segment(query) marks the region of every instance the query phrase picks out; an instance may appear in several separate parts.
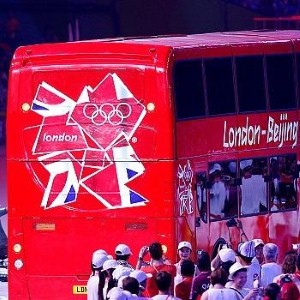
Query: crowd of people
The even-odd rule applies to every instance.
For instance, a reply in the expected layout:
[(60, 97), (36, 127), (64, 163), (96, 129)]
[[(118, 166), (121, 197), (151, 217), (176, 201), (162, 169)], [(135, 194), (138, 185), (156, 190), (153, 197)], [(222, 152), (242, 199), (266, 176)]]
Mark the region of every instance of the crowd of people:
[[(116, 246), (114, 255), (110, 255), (103, 249), (96, 250), (92, 255), (91, 265), (92, 273), (87, 284), (87, 300), (123, 300), (136, 299), (173, 300), (179, 299), (186, 300), (229, 300), (234, 299), (239, 300), (243, 299), (264, 300), (300, 300), (300, 245), (293, 245), (292, 250), (285, 254), (282, 264), (278, 262), (279, 249), (275, 243), (265, 243), (260, 239), (242, 241), (236, 250), (232, 249), (228, 244), (220, 243), (216, 256), (212, 258), (207, 251), (199, 250), (196, 254), (196, 261), (192, 261), (193, 251), (191, 243), (187, 241), (181, 241), (177, 246), (178, 260), (175, 264), (165, 256), (163, 245), (157, 241), (140, 249), (137, 262), (133, 265), (131, 261), (132, 255), (130, 247), (124, 243)], [(148, 257), (149, 261), (144, 260)]]

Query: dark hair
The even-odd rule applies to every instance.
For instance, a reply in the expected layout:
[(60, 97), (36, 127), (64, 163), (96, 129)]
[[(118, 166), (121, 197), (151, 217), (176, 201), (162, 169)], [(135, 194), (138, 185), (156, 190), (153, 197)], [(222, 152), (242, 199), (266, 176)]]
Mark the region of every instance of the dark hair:
[(149, 247), (149, 251), (150, 255), (153, 259), (157, 260), (161, 259), (163, 255), (163, 251), (162, 246), (160, 243), (156, 242), (152, 243)]
[(128, 291), (133, 294), (138, 295), (139, 293), (139, 283), (137, 279), (129, 276), (128, 276), (123, 279), (122, 284), (123, 289)]
[(224, 269), (218, 268), (211, 272), (210, 279), (212, 285), (214, 286), (216, 284), (222, 284), (224, 286), (227, 282), (228, 278), (228, 274)]
[(253, 257), (248, 257), (243, 255), (239, 253), (238, 256), (244, 260), (247, 264), (250, 264), (252, 261)]
[(238, 270), (231, 275), (232, 277), (236, 277), (238, 274), (239, 273), (243, 272), (247, 272), (247, 268), (242, 268)]
[(211, 269), (211, 262), (210, 257), (208, 253), (208, 252), (201, 250), (198, 252), (197, 266), (200, 271), (210, 271)]
[(220, 268), (221, 268), (226, 271), (226, 272), (229, 276), (229, 271), (230, 267), (236, 262), (228, 261), (226, 262), (221, 262), (221, 264)]
[(194, 263), (190, 260), (185, 260), (181, 263), (180, 267), (181, 271), (181, 275), (184, 276), (190, 277), (194, 275), (195, 267)]
[(268, 296), (269, 298), (269, 300), (276, 300), (278, 295), (280, 292), (280, 286), (278, 284), (274, 283), (269, 283), (271, 284), (268, 284), (264, 290), (264, 296)]
[(296, 266), (299, 271), (300, 269), (300, 253), (297, 257), (297, 259)]
[(115, 255), (116, 260), (122, 260), (127, 261), (129, 259), (130, 255), (128, 254), (124, 255), (116, 254)]
[(285, 256), (282, 265), (282, 273), (295, 273), (296, 271), (296, 262), (297, 258), (296, 254), (289, 254)]
[(172, 283), (172, 278), (171, 274), (165, 271), (159, 271), (154, 278), (154, 280), (156, 284), (159, 291), (168, 291)]
[[(103, 291), (105, 283), (105, 275), (104, 273), (106, 272), (102, 272), (99, 268), (98, 271), (99, 269), (98, 276), (99, 276), (98, 291), (99, 300), (104, 300), (103, 293)], [(102, 267), (101, 268), (102, 270)]]

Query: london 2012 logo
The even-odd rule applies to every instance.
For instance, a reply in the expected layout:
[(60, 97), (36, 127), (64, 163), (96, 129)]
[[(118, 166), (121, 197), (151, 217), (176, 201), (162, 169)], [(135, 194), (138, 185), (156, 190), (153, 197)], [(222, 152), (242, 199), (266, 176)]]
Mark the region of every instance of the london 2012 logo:
[(129, 188), (127, 184), (143, 174), (145, 169), (135, 152), (131, 140), (133, 135), (141, 123), (146, 113), (145, 107), (139, 102), (116, 74), (109, 74), (94, 88), (85, 85), (77, 102), (45, 82), (39, 85), (31, 107), (31, 111), (43, 117), (32, 150), (32, 154), (37, 155), (39, 161), (49, 174), (41, 205), (44, 209), (56, 207), (76, 202), (80, 190), (87, 192), (109, 209), (144, 205), (148, 201), (143, 196)]

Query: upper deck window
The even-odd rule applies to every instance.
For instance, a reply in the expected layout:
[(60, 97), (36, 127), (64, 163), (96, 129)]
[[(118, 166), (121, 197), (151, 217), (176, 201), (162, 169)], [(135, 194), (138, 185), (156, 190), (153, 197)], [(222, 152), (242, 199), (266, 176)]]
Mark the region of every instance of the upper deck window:
[(176, 63), (174, 70), (174, 80), (176, 109), (177, 119), (184, 119), (188, 118), (204, 116), (205, 114), (205, 107), (203, 86), (202, 65), (201, 60), (192, 60), (190, 61), (181, 61)]
[(236, 111), (235, 106), (235, 101), (233, 79), (232, 62), (232, 58), (215, 58), (213, 59), (205, 59), (204, 61), (206, 77), (207, 94), (208, 102), (208, 109), (210, 115), (218, 115), (222, 114), (233, 113)]
[(236, 69), (237, 87), (239, 103), (239, 108), (240, 112), (248, 112), (261, 111), (266, 110), (265, 88), (264, 81), (263, 56), (245, 56), (243, 57), (236, 57)]
[(296, 106), (295, 84), (294, 79), (294, 71), (293, 56), (290, 54), (284, 54), (280, 55), (270, 55), (266, 56), (266, 62), (268, 82), (269, 99), (270, 103), (270, 109), (274, 110), (278, 109), (282, 109), (295, 108)]

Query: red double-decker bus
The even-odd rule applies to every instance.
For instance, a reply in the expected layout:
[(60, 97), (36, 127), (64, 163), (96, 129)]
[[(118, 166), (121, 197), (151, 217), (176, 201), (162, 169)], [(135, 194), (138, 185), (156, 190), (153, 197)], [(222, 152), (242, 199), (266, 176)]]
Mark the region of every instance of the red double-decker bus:
[(236, 32), (128, 39), (101, 40), (21, 47), (15, 52), (10, 71), (7, 123), (8, 215), (9, 229), (9, 295), (11, 299), (48, 299), (85, 299), (85, 285), (89, 276), (91, 253), (100, 247), (112, 254), (117, 243), (127, 243), (133, 251), (131, 262), (135, 264), (140, 247), (158, 241), (167, 246), (167, 257), (176, 261), (176, 244), (182, 240), (189, 240), (195, 249), (211, 250), (220, 236), (237, 247), (241, 232), (235, 225), (239, 219), (249, 239), (257, 238), (278, 243), (282, 254), (299, 240), (299, 117), (300, 35), (299, 31), (257, 32)]

